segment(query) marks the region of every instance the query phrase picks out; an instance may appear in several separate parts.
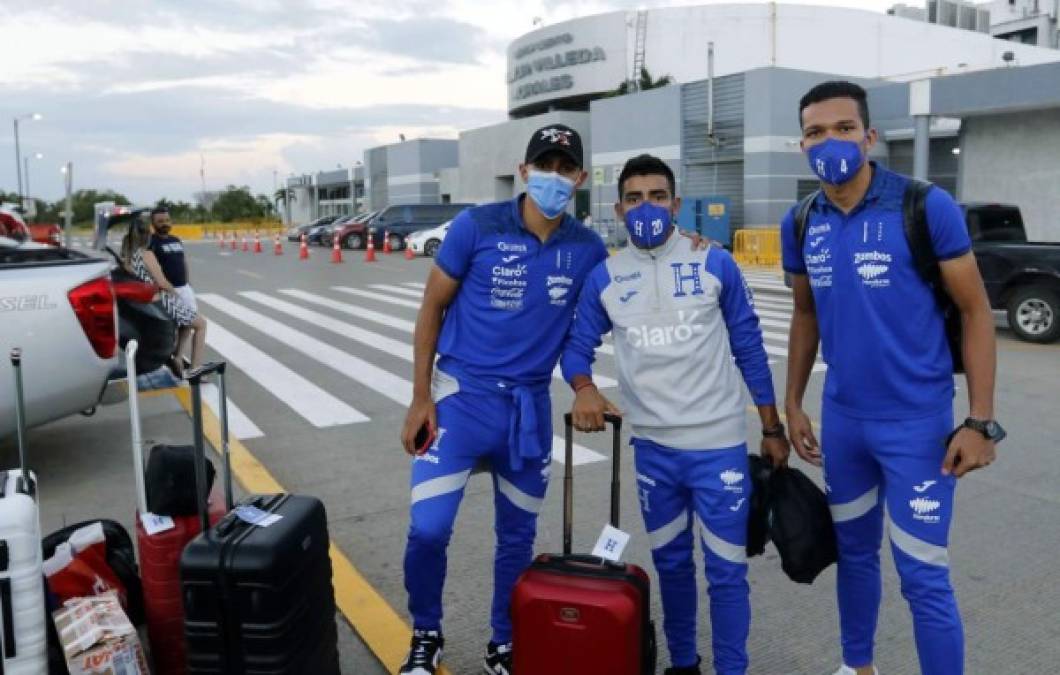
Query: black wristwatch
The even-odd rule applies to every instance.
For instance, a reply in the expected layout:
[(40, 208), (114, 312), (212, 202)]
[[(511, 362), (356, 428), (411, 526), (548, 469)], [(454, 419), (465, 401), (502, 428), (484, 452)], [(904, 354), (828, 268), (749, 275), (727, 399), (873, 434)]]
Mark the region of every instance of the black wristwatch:
[(1001, 441), (1007, 436), (1007, 432), (1003, 428), (996, 420), (982, 420), (971, 417), (967, 417), (960, 426), (974, 430), (983, 435), (986, 439), (997, 443)]
[(785, 438), (785, 426), (781, 423), (777, 423), (775, 426), (767, 428), (763, 426), (762, 433), (763, 438)]

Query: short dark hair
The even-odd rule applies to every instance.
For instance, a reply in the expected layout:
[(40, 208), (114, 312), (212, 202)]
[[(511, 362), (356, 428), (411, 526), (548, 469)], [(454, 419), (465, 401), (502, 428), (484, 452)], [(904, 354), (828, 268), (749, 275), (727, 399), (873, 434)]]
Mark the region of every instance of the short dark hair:
[(150, 219), (153, 224), (154, 220), (155, 215), (167, 214), (171, 213), (167, 207), (154, 207), (150, 212)]
[(870, 128), (870, 116), (867, 101), (867, 94), (864, 88), (850, 81), (837, 80), (824, 82), (813, 87), (799, 101), (799, 122), (800, 130), (803, 126), (802, 117), (803, 110), (810, 105), (835, 98), (848, 98), (853, 100), (857, 103), (860, 116), (866, 130)]
[(622, 200), (624, 196), (624, 184), (627, 179), (636, 176), (661, 175), (666, 176), (672, 197), (676, 195), (676, 185), (675, 176), (671, 168), (659, 158), (648, 154), (641, 154), (628, 160), (619, 175), (618, 182), (619, 199)]

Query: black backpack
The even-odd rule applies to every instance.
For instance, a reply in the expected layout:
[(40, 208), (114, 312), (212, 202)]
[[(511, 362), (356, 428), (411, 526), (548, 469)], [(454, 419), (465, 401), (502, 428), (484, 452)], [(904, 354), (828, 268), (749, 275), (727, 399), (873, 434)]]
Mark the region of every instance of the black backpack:
[[(195, 480), (195, 446), (157, 444), (150, 449), (145, 472), (145, 487), (148, 511), (154, 514), (172, 516), (185, 516), (198, 514), (199, 510)], [(211, 491), (215, 478), (215, 469), (211, 461), (206, 458), (206, 491)]]
[(801, 471), (787, 467), (774, 470), (769, 480), (769, 534), (781, 557), (782, 569), (794, 582), (810, 584), (826, 567), (837, 561), (837, 546), (832, 518), (825, 494)]
[[(950, 349), (954, 373), (963, 373), (962, 335), (963, 331), (960, 312), (944, 287), (938, 260), (933, 250), (926, 214), (926, 197), (933, 184), (909, 178), (903, 197), (903, 227), (915, 266), (920, 276), (931, 289), (944, 319), (946, 337)], [(798, 202), (794, 216), (795, 232), (800, 254), (803, 250), (806, 233), (806, 222), (811, 206), (822, 190), (818, 189)]]

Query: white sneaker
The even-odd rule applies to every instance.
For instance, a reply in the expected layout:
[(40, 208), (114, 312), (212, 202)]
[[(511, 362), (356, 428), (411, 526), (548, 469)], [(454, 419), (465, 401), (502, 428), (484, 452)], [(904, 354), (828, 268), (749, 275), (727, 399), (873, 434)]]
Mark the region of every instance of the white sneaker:
[[(855, 675), (858, 673), (855, 669), (845, 665), (843, 665), (832, 675)], [(873, 671), (874, 675), (879, 675), (878, 669), (873, 665)]]

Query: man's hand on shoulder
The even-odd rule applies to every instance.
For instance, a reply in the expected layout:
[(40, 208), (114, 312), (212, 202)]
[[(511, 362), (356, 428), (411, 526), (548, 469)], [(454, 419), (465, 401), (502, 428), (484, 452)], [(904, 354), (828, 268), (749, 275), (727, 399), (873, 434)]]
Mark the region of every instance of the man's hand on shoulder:
[(698, 233), (679, 229), (677, 231), (683, 236), (690, 240), (692, 250), (700, 251), (712, 247), (723, 248), (720, 243)]

